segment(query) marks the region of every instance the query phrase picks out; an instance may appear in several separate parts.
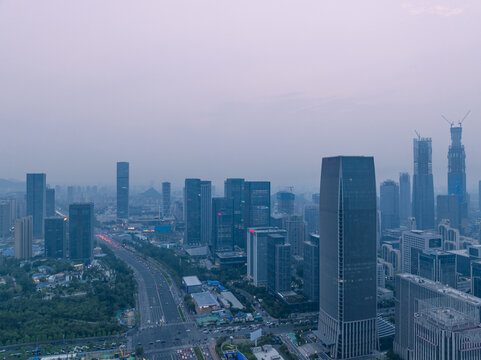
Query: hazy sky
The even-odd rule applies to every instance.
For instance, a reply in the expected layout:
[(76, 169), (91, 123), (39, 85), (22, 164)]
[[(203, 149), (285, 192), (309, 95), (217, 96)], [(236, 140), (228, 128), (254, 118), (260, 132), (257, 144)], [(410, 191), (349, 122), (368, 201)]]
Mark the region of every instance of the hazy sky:
[(294, 185), (297, 190), (319, 188), (320, 157), (331, 155), (374, 155), (378, 182), (388, 178), (397, 178), (400, 171), (412, 171), (412, 140), (415, 130), (433, 138), (433, 163), (436, 189), (446, 189), (449, 126), (439, 115), (444, 114), (454, 122), (471, 109), (473, 114), (465, 121), (463, 138), (467, 154), (468, 191), (481, 177), (480, 137), (481, 133), (481, 1), (395, 1), (257, 0), (228, 1), (94, 0), (44, 1), (0, 0), (0, 177), (23, 179), (26, 172), (46, 172), (48, 183), (105, 184), (114, 183), (116, 160), (130, 161), (132, 183), (137, 184), (165, 181), (180, 185), (185, 177), (211, 178), (219, 187), (225, 177), (244, 177), (250, 179), (270, 179), (274, 185)]

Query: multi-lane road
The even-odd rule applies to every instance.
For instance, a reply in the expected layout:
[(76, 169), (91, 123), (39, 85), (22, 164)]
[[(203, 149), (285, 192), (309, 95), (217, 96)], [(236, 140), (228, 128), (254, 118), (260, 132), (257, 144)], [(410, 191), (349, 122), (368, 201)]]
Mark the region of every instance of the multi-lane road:
[(97, 236), (106, 242), (118, 257), (129, 265), (133, 270), (138, 283), (138, 301), (137, 308), (140, 319), (139, 328), (129, 332), (129, 348), (143, 347), (145, 358), (156, 360), (177, 358), (177, 350), (197, 345), (205, 347), (209, 339), (199, 331), (193, 322), (189, 321), (184, 322), (177, 308), (182, 302), (178, 295), (178, 291), (174, 286), (170, 287), (164, 276), (153, 264), (134, 253), (118, 245), (105, 235)]

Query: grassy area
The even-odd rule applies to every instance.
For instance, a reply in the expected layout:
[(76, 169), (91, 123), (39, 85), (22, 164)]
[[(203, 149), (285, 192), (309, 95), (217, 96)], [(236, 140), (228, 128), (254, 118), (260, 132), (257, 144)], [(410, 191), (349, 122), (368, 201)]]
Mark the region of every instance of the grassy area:
[(178, 311), (181, 317), (183, 322), (187, 321), (186, 320), (182, 310), (180, 306), (178, 306)]
[(204, 358), (199, 347), (197, 345), (195, 348), (194, 346), (194, 351), (196, 356), (198, 360), (204, 360)]

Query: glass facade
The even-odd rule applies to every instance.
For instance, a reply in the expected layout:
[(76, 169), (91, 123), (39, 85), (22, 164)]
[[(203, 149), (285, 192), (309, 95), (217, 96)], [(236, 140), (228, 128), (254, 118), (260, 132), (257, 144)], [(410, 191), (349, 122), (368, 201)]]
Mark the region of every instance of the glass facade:
[(92, 257), (93, 251), (94, 221), (94, 207), (93, 203), (79, 203), (69, 205), (69, 251), (70, 259), (88, 259)]
[(31, 215), (33, 218), (33, 237), (42, 237), (44, 233), (44, 220), (46, 213), (46, 174), (42, 173), (37, 174), (27, 174), (27, 215)]
[(320, 234), (319, 238), (320, 268), (320, 304), (319, 331), (332, 344), (331, 355), (338, 359), (344, 359), (369, 355), (377, 346), (376, 297), (377, 287), (376, 240), (376, 191), (374, 161), (372, 157), (334, 157), (323, 159), (322, 164), (320, 196)]
[(128, 219), (129, 213), (129, 162), (118, 162), (117, 165), (117, 218), (122, 219)]

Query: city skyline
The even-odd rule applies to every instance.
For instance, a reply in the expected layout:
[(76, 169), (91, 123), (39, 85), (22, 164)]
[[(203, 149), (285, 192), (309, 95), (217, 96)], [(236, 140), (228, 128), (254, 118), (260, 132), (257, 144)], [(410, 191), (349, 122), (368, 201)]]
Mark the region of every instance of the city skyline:
[[(116, 1), (116, 17), (109, 16), (112, 2), (95, 3), (96, 14), (92, 15), (86, 4), (52, 2), (56, 5), (30, 4), (28, 12), (23, 1), (0, 1), (0, 42), (5, 50), (0, 75), (0, 118), (5, 119), (4, 134), (6, 140), (0, 147), (5, 156), (0, 161), (5, 178), (23, 179), (23, 172), (46, 172), (53, 184), (112, 184), (113, 163), (124, 159), (132, 164), (132, 185), (160, 179), (179, 184), (189, 177), (207, 178), (217, 185), (230, 176), (269, 180), (274, 184), (311, 189), (317, 188), (320, 157), (340, 154), (349, 155), (364, 154), (375, 156), (378, 180), (398, 178), (399, 172), (412, 172), (410, 147), (415, 130), (433, 140), (433, 161), (434, 185), (441, 193), (447, 186), (446, 176), (449, 127), (440, 114), (457, 123), (470, 108), (473, 112), (464, 123), (468, 192), (472, 192), (481, 175), (481, 165), (474, 156), (481, 127), (480, 75), (477, 69), (481, 55), (470, 34), (480, 33), (481, 4), (473, 1), (446, 2), (423, 0), (415, 3), (351, 2), (349, 7), (332, 2), (308, 1), (301, 6), (293, 3), (217, 4), (210, 1), (190, 5), (192, 13), (176, 2), (164, 5), (148, 0), (142, 6)], [(82, 152), (64, 151), (86, 143)], [(239, 149), (247, 142), (257, 145), (243, 150), (240, 157)], [(152, 149), (161, 154), (177, 154), (151, 158)], [(140, 26), (129, 26), (133, 13)], [(38, 151), (27, 152), (20, 149), (33, 147)], [(96, 162), (86, 162), (85, 158), (95, 158)]]

